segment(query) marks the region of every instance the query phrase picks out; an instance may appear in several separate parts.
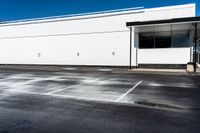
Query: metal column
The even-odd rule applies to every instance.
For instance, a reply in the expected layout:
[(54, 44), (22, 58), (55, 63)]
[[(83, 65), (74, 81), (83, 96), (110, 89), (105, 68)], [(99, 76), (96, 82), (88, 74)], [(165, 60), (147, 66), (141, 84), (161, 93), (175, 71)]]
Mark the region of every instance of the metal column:
[(194, 65), (194, 72), (196, 72), (196, 68), (197, 64), (196, 66), (197, 58), (196, 59), (197, 51), (197, 23), (195, 23), (193, 24), (195, 29), (194, 33), (195, 35), (194, 39), (195, 43), (194, 41), (195, 46), (194, 57), (194, 63), (193, 61)]
[(130, 27), (130, 60), (129, 69), (132, 69), (132, 27)]

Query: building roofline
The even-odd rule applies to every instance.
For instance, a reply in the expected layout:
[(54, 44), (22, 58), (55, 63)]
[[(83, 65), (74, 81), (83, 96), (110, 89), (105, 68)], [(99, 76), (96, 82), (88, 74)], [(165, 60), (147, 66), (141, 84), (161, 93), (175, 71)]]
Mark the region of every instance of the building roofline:
[(50, 22), (65, 21), (75, 20), (88, 19), (104, 17), (114, 16), (118, 15), (122, 15), (134, 13), (139, 13), (147, 11), (151, 11), (167, 9), (181, 8), (188, 7), (195, 7), (195, 4), (193, 3), (188, 3), (190, 4), (176, 5), (160, 7), (150, 8), (138, 7), (128, 8), (112, 10), (104, 11), (95, 12), (87, 13), (74, 14), (66, 15), (57, 16), (49, 17), (35, 18), (31, 19), (27, 19), (11, 21), (6, 21), (0, 22), (0, 27), (5, 26), (25, 25), (28, 24), (46, 23)]
[(37, 22), (48, 21), (65, 20), (81, 19), (88, 18), (99, 17), (114, 15), (123, 14), (123, 13), (125, 14), (131, 12), (140, 11), (142, 10), (143, 12), (144, 7), (134, 7), (132, 8), (128, 8), (112, 10), (103, 11), (93, 12), (86, 13), (74, 14), (64, 15), (48, 17), (35, 18), (31, 19), (26, 19), (10, 21), (4, 21), (0, 22), (0, 24), (5, 24), (22, 23)]
[(138, 26), (152, 25), (165, 24), (180, 23), (189, 23), (200, 22), (200, 16), (196, 16), (198, 17), (190, 17), (178, 18), (170, 19), (160, 20), (144, 21), (131, 22), (127, 22), (126, 25), (127, 27)]

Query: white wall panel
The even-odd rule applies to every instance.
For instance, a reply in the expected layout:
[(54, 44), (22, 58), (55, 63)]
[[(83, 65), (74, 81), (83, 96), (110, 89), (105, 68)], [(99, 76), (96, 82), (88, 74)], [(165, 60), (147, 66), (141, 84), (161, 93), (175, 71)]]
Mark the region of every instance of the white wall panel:
[[(72, 65), (108, 65), (127, 66), (129, 59), (129, 32), (122, 32), (118, 33), (92, 34), (81, 35), (59, 36), (44, 37), (26, 38), (4, 39), (0, 39), (0, 62), (3, 64), (49, 64)], [(38, 57), (38, 53), (40, 53), (41, 57)], [(111, 54), (115, 51), (115, 55)], [(77, 57), (77, 53), (81, 54)]]
[(138, 63), (141, 64), (185, 64), (190, 61), (190, 48), (168, 48), (164, 49), (139, 49), (138, 52)]

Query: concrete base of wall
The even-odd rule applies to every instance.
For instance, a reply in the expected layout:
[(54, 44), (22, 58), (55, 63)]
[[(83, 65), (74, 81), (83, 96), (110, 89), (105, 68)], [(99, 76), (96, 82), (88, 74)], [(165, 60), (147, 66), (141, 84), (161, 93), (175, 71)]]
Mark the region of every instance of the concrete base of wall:
[(138, 68), (149, 68), (156, 69), (154, 68), (163, 69), (186, 69), (187, 67), (187, 65), (185, 64), (138, 64)]

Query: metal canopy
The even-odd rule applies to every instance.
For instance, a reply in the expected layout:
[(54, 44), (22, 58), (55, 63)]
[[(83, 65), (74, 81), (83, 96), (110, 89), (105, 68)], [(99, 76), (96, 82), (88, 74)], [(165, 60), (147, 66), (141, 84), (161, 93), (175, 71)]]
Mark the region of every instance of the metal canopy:
[[(172, 19), (162, 20), (144, 21), (132, 22), (128, 22), (127, 21), (126, 26), (130, 28), (130, 69), (132, 68), (131, 64), (131, 60), (132, 48), (131, 50), (132, 44), (132, 27), (134, 27), (134, 31), (137, 32), (145, 32), (168, 31), (181, 31), (185, 30), (190, 31), (194, 31), (194, 56), (197, 52), (197, 42), (199, 41), (200, 37), (200, 16), (198, 17), (178, 18)], [(194, 63), (193, 61), (194, 67), (194, 72), (196, 72), (196, 61), (197, 61), (196, 57), (195, 55), (194, 57)]]
[(196, 17), (194, 17), (180, 18), (170, 19), (160, 20), (144, 21), (128, 22), (126, 24), (127, 27), (136, 26), (152, 25), (165, 24), (180, 23), (195, 23), (200, 22), (200, 16)]
[(161, 32), (159, 31), (163, 32), (178, 31), (189, 31), (194, 30), (193, 23), (182, 23), (178, 24), (176, 23), (172, 23), (174, 24), (170, 24), (156, 25), (148, 25), (136, 26), (135, 28), (135, 32)]

